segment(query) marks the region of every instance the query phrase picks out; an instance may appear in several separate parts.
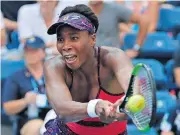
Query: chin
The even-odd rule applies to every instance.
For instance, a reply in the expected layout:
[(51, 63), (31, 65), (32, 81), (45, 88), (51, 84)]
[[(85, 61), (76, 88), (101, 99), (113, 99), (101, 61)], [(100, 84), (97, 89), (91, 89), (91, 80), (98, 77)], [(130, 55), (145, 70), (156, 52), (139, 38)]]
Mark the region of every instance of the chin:
[(66, 63), (67, 67), (73, 70), (77, 70), (81, 67), (81, 63), (80, 63), (79, 59), (77, 59), (73, 62), (72, 63), (65, 60), (65, 65)]
[(67, 65), (70, 69), (74, 71), (79, 69), (81, 67), (76, 67), (72, 66), (74, 67)]
[(73, 70), (78, 70), (80, 67), (80, 65), (71, 65), (67, 64), (68, 67)]

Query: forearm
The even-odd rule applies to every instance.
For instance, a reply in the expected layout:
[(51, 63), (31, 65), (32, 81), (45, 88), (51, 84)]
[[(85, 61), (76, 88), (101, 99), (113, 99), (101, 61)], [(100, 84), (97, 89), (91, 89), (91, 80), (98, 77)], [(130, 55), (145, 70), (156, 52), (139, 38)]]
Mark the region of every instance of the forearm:
[(59, 105), (55, 104), (57, 105), (52, 105), (56, 112), (59, 117), (65, 121), (63, 122), (67, 122), (78, 121), (88, 117), (87, 111), (87, 107), (88, 103), (83, 103), (72, 101), (63, 101), (65, 102), (61, 102)]
[(142, 18), (139, 23), (139, 31), (137, 36), (136, 43), (137, 44), (141, 46), (142, 46), (147, 34), (148, 28), (148, 23), (147, 19), (144, 18), (146, 17), (142, 17)]
[(17, 100), (9, 101), (3, 104), (3, 106), (7, 114), (11, 115), (16, 114), (20, 112), (24, 109), (26, 108), (27, 104), (24, 99), (21, 99)]

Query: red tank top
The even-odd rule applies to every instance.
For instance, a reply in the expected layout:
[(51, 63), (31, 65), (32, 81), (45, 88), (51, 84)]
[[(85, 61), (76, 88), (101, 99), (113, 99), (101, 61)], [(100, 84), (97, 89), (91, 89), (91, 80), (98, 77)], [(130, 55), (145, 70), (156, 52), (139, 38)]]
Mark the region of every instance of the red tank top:
[[(127, 121), (115, 122), (108, 124), (101, 122), (99, 118), (87, 118), (78, 122), (70, 122), (66, 124), (72, 131), (79, 135), (117, 135), (125, 131), (126, 129)], [(100, 99), (107, 100), (113, 103), (124, 96), (124, 93), (118, 94), (112, 94), (108, 92), (101, 87), (100, 76), (100, 48), (98, 48), (98, 76), (99, 88), (100, 86), (99, 92), (96, 98)]]

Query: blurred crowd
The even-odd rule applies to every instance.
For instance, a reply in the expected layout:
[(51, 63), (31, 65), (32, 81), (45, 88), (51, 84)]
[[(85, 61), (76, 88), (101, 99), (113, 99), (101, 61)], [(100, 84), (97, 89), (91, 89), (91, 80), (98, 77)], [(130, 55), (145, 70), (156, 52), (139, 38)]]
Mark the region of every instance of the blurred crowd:
[(52, 23), (57, 21), (61, 11), (66, 7), (78, 4), (85, 4), (89, 6), (98, 17), (100, 25), (96, 35), (97, 37), (97, 46), (110, 46), (123, 49), (132, 60), (133, 64), (140, 62), (147, 64), (152, 68), (156, 82), (157, 92), (157, 116), (156, 123), (154, 127), (156, 132), (161, 135), (176, 135), (180, 134), (180, 102), (179, 98), (180, 80), (180, 19), (178, 16), (180, 13), (180, 1), (149, 1), (103, 0), (59, 0), (44, 0), (38, 1), (1, 1), (1, 11), (0, 15), (1, 21), (1, 50), (0, 54), (1, 58), (1, 101), (2, 106), (1, 108), (2, 124), (6, 125), (8, 120), (13, 127), (13, 135), (39, 135), (43, 132), (41, 128), (46, 115), (51, 108), (46, 96), (45, 83), (43, 72), (43, 62), (59, 54), (56, 48), (57, 37), (54, 35), (48, 35), (47, 30)]

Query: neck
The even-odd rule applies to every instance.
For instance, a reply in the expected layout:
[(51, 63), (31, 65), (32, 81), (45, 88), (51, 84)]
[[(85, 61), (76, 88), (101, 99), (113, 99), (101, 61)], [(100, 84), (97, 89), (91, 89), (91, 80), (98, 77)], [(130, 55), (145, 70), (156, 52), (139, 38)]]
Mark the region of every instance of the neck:
[(91, 3), (90, 1), (89, 6), (96, 15), (99, 15), (101, 11), (102, 11), (104, 6), (103, 2), (100, 2), (95, 4), (91, 4)]
[(88, 76), (93, 75), (97, 73), (97, 55), (98, 57), (97, 51), (98, 53), (97, 48), (95, 48), (91, 50), (93, 52), (89, 53), (94, 55), (89, 56), (87, 60), (80, 68), (80, 69), (84, 74)]
[(27, 67), (29, 71), (36, 80), (39, 80), (43, 75), (43, 66), (42, 62), (38, 62), (40, 63), (31, 64), (27, 64)]

